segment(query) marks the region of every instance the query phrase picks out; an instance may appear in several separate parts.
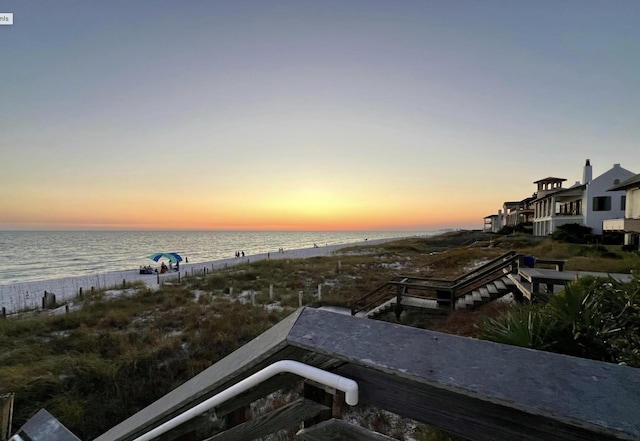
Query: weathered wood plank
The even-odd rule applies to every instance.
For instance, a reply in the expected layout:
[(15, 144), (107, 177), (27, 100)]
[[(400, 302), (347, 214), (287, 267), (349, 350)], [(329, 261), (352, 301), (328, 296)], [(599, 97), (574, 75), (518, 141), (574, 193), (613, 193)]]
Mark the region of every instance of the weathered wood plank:
[(543, 440), (598, 441), (610, 441), (620, 439), (639, 439), (637, 438), (619, 437), (614, 433), (600, 430), (596, 431), (561, 422), (553, 418), (525, 412), (508, 406), (499, 405), (475, 398), (425, 385), (419, 386), (412, 382), (400, 377), (391, 376), (355, 365), (346, 365), (337, 369), (336, 373), (355, 380), (359, 384), (361, 402), (396, 413), (423, 423), (449, 431), (473, 440), (484, 441), (539, 441)]
[(312, 418), (319, 414), (328, 410), (328, 407), (303, 398), (297, 400), (269, 413), (269, 414), (251, 420), (212, 437), (208, 438), (203, 441), (246, 441), (260, 438), (283, 429), (290, 428), (306, 419)]
[[(468, 426), (452, 423), (445, 428), (471, 438), (484, 439), (477, 433), (490, 427), (497, 433), (503, 430), (504, 439), (539, 439), (640, 439), (640, 369), (500, 344), (360, 318), (306, 309), (288, 336), (289, 344), (344, 360), (351, 366), (363, 366), (370, 376), (362, 379), (366, 381), (361, 389), (364, 396), (371, 391), (389, 391), (390, 397), (379, 399), (384, 404), (395, 399), (394, 412), (420, 420), (418, 413), (433, 413), (429, 420), (437, 425), (439, 414), (455, 419), (456, 403), (472, 399), (473, 406), (461, 409), (463, 417), (470, 421)], [(512, 424), (508, 417), (501, 421), (499, 414), (504, 411), (521, 418)], [(446, 412), (430, 403), (440, 396), (440, 403), (452, 405)], [(346, 373), (345, 367), (338, 368), (335, 373)], [(560, 438), (555, 427), (563, 427)], [(487, 405), (497, 413), (483, 410)], [(516, 426), (499, 429), (501, 424)]]
[(338, 419), (331, 419), (311, 427), (300, 430), (293, 439), (296, 441), (398, 441), (393, 438), (387, 436), (376, 432), (370, 431), (359, 426), (354, 425)]
[(14, 394), (12, 393), (0, 395), (0, 441), (7, 441), (12, 434), (12, 420), (13, 412)]

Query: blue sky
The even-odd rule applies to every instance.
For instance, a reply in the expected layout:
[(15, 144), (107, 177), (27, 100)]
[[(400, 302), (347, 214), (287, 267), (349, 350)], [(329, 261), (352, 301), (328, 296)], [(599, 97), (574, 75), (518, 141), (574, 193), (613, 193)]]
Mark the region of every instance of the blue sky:
[(640, 170), (638, 143), (640, 132), (640, 1), (254, 1), (133, 1), (84, 2), (64, 1), (1, 1), (0, 12), (13, 12), (14, 26), (0, 26), (0, 172), (6, 179), (0, 194), (0, 228), (51, 228), (396, 229), (450, 227), (482, 227), (482, 217), (497, 211), (505, 200), (520, 200), (534, 193), (534, 180), (549, 176), (565, 177), (570, 183), (580, 179), (585, 158), (591, 158), (595, 177), (617, 163), (637, 174)]

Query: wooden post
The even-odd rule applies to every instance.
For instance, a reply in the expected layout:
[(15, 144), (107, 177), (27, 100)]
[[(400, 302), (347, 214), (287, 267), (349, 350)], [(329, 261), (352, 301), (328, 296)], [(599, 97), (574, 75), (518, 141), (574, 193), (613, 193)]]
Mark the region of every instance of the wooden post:
[(315, 417), (304, 421), (303, 423), (303, 427), (309, 427), (330, 419), (333, 417), (333, 404), (334, 396), (331, 394), (309, 382), (305, 381), (304, 384), (303, 394), (306, 399), (313, 401), (328, 407), (329, 408)]
[(247, 414), (248, 406), (243, 406), (228, 414), (225, 418), (225, 426), (227, 429), (231, 428), (248, 421)]
[(83, 290), (81, 286), (79, 289), (79, 297), (82, 298), (83, 292)]
[(69, 314), (67, 313), (69, 313), (69, 306), (67, 303), (65, 306), (65, 313)]
[(0, 395), (0, 441), (7, 441), (12, 434), (12, 428), (11, 430), (13, 411), (14, 393), (7, 393), (9, 394)]
[(178, 272), (178, 283), (180, 283), (181, 279), (181, 274), (182, 273)]
[(317, 291), (318, 300), (321, 300), (322, 298), (322, 284), (318, 284)]
[(123, 289), (126, 288), (126, 281), (124, 278), (122, 284)]
[(273, 301), (273, 284), (270, 284), (269, 289), (269, 297), (270, 301)]
[(255, 302), (255, 291), (252, 290), (251, 293), (252, 304), (254, 307), (256, 303)]
[(299, 291), (298, 295), (299, 299), (299, 307), (302, 307), (303, 305), (303, 291)]
[(160, 284), (160, 280), (159, 273), (157, 273), (157, 282), (158, 286)]
[(405, 288), (401, 285), (397, 285), (396, 290), (397, 290), (396, 295), (396, 299), (395, 312), (396, 320), (400, 321), (400, 317), (403, 310), (402, 305), (402, 296), (404, 289)]
[(6, 318), (6, 307), (2, 307), (2, 318)]
[(233, 295), (233, 287), (230, 287), (229, 290), (230, 297), (231, 296)]

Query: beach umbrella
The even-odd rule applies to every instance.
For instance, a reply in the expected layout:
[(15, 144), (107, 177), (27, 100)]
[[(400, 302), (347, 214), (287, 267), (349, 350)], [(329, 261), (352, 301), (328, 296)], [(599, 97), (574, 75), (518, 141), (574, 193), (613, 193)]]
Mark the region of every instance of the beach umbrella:
[(175, 263), (180, 262), (183, 260), (181, 256), (177, 253), (156, 253), (149, 256), (148, 257), (156, 262), (158, 262), (160, 259), (165, 258), (169, 260), (170, 262)]

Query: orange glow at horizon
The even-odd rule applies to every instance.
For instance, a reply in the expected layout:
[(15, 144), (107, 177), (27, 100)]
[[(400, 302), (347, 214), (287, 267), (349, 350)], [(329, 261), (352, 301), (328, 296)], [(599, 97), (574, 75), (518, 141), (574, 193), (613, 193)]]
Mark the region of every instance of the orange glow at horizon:
[(128, 200), (68, 200), (64, 203), (58, 200), (43, 200), (30, 204), (28, 210), (7, 210), (0, 225), (21, 225), (27, 228), (70, 228), (226, 230), (355, 230), (434, 229), (448, 227), (482, 225), (481, 221), (486, 214), (484, 209), (468, 207), (462, 213), (457, 205), (445, 206), (435, 203), (418, 207), (401, 201), (387, 204), (362, 201), (353, 202), (346, 199), (339, 201), (328, 198), (293, 198), (287, 202), (265, 199), (259, 203), (236, 204), (215, 202), (208, 204), (201, 201), (150, 198), (143, 202), (132, 198)]
[(447, 228), (482, 228), (482, 218), (489, 214), (486, 207), (492, 202), (473, 196), (454, 198), (449, 194), (436, 191), (402, 191), (389, 185), (367, 186), (352, 184), (339, 187), (326, 182), (314, 183), (312, 179), (300, 179), (294, 183), (270, 181), (259, 187), (254, 183), (245, 186), (209, 191), (184, 187), (173, 188), (170, 192), (148, 191), (146, 187), (127, 188), (114, 185), (107, 190), (105, 182), (92, 182), (83, 186), (74, 185), (36, 190), (24, 187), (11, 194), (10, 198), (0, 196), (0, 205), (4, 207), (0, 217), (0, 228), (48, 228), (212, 230), (323, 230), (331, 231), (352, 230), (417, 230)]

